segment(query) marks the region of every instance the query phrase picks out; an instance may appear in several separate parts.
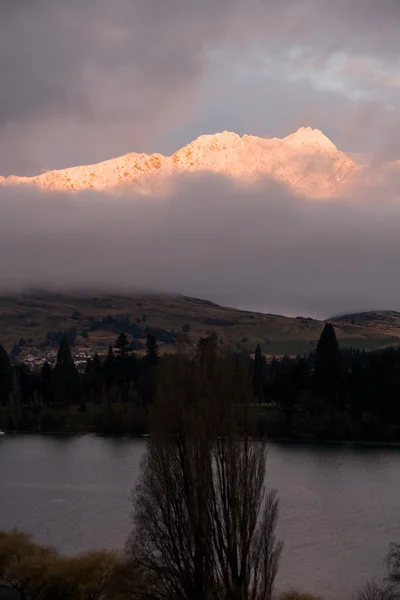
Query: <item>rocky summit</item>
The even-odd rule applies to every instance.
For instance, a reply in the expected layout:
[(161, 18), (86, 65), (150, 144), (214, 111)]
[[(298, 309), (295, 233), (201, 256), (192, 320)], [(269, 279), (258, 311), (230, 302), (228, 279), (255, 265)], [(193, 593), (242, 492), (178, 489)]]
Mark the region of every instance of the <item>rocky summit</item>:
[(32, 177), (9, 176), (0, 178), (0, 185), (14, 185), (24, 184), (38, 186), (43, 189), (59, 191), (66, 190), (123, 190), (130, 189), (139, 194), (161, 194), (170, 192), (178, 176), (188, 173), (204, 173), (221, 174), (241, 182), (256, 182), (266, 177), (287, 185), (298, 194), (309, 196), (332, 196), (358, 171), (358, 167), (350, 157), (341, 151), (319, 130), (302, 126), (298, 131), (284, 138), (262, 138), (250, 135), (240, 135), (226, 131), (212, 135), (203, 135), (170, 156), (131, 153), (92, 165), (86, 165), (51, 171)]

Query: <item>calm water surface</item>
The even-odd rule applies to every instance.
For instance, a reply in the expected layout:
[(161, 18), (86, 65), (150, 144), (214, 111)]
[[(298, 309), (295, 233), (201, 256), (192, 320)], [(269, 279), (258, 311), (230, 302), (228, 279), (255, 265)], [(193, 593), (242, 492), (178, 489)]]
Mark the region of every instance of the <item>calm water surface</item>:
[[(400, 541), (400, 449), (330, 446), (270, 444), (268, 466), (269, 482), (279, 490), (281, 502), (280, 534), (285, 544), (278, 584), (280, 588), (295, 588), (324, 595), (335, 600), (347, 598), (370, 577), (381, 577), (384, 573), (383, 560), (391, 541)], [(144, 440), (90, 436), (74, 437), (22, 436), (0, 438), (0, 530), (15, 527), (32, 532), (40, 542), (53, 545), (68, 553), (99, 547), (122, 547), (130, 528), (130, 491), (138, 475), (140, 459), (145, 449)]]

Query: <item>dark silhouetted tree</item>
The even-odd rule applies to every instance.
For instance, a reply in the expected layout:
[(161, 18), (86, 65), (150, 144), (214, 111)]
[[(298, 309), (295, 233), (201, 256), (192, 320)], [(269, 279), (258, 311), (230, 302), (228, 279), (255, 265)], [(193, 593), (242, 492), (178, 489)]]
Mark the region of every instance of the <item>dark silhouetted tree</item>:
[(115, 358), (112, 346), (110, 345), (108, 349), (108, 351), (106, 359), (106, 364), (111, 364), (114, 362)]
[(4, 405), (8, 404), (9, 400), (9, 396), (12, 389), (12, 379), (13, 381), (12, 369), (8, 355), (6, 351), (2, 345), (0, 345), (0, 402)]
[(42, 393), (43, 403), (47, 404), (51, 403), (51, 389), (50, 384), (52, 372), (52, 369), (49, 363), (46, 361), (43, 365), (41, 369), (41, 375)]
[(154, 335), (148, 334), (147, 338), (146, 347), (146, 357), (148, 362), (150, 366), (156, 366), (160, 360), (157, 340)]
[(121, 332), (115, 344), (115, 348), (116, 348), (118, 352), (118, 356), (121, 358), (126, 358), (129, 352), (129, 341), (127, 335), (123, 332)]
[(323, 399), (328, 400), (331, 412), (331, 417), (335, 408), (338, 408), (339, 403), (339, 399), (343, 386), (345, 374), (345, 367), (342, 354), (340, 350), (333, 324), (326, 323), (317, 345), (315, 360), (315, 364), (313, 382), (315, 393)]
[(12, 349), (10, 354), (10, 358), (12, 359), (19, 358), (17, 357), (21, 354), (21, 350), (20, 347), (16, 344), (15, 344)]
[(80, 377), (72, 357), (67, 336), (63, 336), (60, 345), (57, 356), (57, 361), (51, 377), (51, 390), (54, 401), (59, 404), (70, 404), (79, 403), (81, 398), (81, 384)]
[(265, 365), (266, 363), (265, 358), (262, 353), (261, 348), (259, 344), (257, 344), (253, 364), (253, 392), (254, 396), (257, 401), (262, 402), (264, 394), (265, 374)]
[(215, 358), (217, 354), (218, 346), (218, 338), (215, 332), (213, 332), (207, 337), (203, 337), (199, 338), (196, 348), (196, 358), (200, 364), (208, 364), (212, 362)]
[(115, 357), (112, 346), (110, 344), (108, 351), (106, 359), (104, 365), (104, 379), (107, 391), (111, 387), (114, 381), (115, 377)]
[(134, 528), (127, 548), (130, 555), (149, 575), (149, 597), (172, 598), (183, 600), (271, 600), (282, 546), (275, 536), (278, 513), (278, 502), (275, 492), (266, 490), (266, 447), (264, 441), (254, 441), (250, 427), (240, 428), (234, 404), (252, 402), (252, 389), (250, 369), (247, 361), (237, 362), (231, 357), (219, 357), (213, 362), (195, 362), (181, 355), (162, 359), (152, 420), (152, 431), (135, 496)]

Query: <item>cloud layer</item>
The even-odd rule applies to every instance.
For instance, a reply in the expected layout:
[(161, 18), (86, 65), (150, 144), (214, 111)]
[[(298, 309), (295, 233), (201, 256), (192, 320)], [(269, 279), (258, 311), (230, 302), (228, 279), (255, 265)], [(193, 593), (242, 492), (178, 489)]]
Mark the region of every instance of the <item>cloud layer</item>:
[[(400, 241), (398, 234), (400, 204), (391, 201), (390, 189), (353, 190), (351, 199), (306, 202), (292, 196), (287, 189), (270, 181), (248, 188), (234, 186), (231, 181), (220, 177), (188, 176), (182, 179), (175, 194), (161, 199), (137, 197), (113, 197), (98, 192), (73, 194), (45, 193), (29, 188), (1, 188), (0, 193), (0, 271), (1, 293), (28, 287), (53, 287), (59, 289), (96, 288), (129, 292), (141, 290), (184, 293), (231, 305), (293, 315), (299, 314), (326, 317), (339, 312), (372, 309), (400, 309), (400, 283), (397, 276)], [(391, 183), (394, 190), (399, 181)]]

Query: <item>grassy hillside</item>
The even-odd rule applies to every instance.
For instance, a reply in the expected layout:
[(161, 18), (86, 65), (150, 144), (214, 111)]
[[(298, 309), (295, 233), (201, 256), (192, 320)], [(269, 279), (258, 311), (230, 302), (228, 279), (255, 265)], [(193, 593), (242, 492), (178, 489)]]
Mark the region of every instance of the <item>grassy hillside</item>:
[(343, 326), (348, 324), (355, 325), (367, 328), (377, 333), (388, 335), (400, 335), (400, 312), (392, 311), (369, 311), (367, 312), (363, 312), (343, 315), (338, 317), (334, 317), (331, 321)]
[[(102, 296), (80, 296), (36, 294), (0, 298), (0, 341), (9, 351), (22, 337), (21, 356), (38, 348), (45, 353), (52, 347), (57, 347), (57, 336), (65, 330), (76, 330), (76, 346), (102, 352), (115, 340), (119, 331), (125, 331), (138, 347), (144, 344), (148, 331), (162, 339), (161, 351), (174, 351), (181, 343), (188, 347), (195, 344), (199, 336), (215, 331), (222, 345), (240, 346), (252, 351), (259, 342), (265, 354), (272, 355), (306, 353), (314, 348), (323, 327), (323, 322), (302, 317), (292, 318), (276, 315), (249, 312), (220, 306), (208, 301), (181, 296), (143, 296), (129, 297), (112, 295)], [(400, 313), (362, 313), (358, 315), (348, 315), (333, 319), (341, 345), (370, 349), (400, 343)]]

